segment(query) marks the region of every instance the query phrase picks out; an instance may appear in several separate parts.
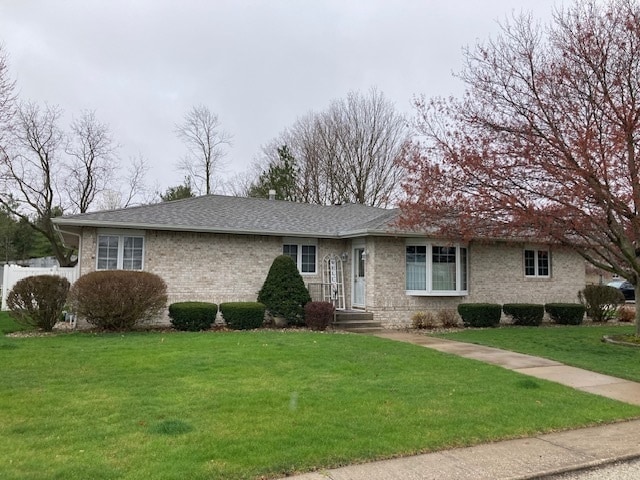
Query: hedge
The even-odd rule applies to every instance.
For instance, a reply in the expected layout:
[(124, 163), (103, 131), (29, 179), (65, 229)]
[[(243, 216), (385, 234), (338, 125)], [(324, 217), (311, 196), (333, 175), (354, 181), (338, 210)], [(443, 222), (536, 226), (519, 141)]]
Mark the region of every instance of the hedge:
[(168, 310), (171, 323), (176, 330), (187, 331), (200, 331), (210, 329), (216, 317), (218, 307), (215, 303), (203, 302), (177, 302), (170, 305)]
[(510, 316), (513, 320), (515, 325), (526, 326), (539, 326), (542, 322), (544, 315), (544, 305), (538, 304), (512, 303), (514, 304), (505, 304), (502, 308), (504, 314)]
[(585, 312), (585, 306), (581, 304), (567, 303), (549, 303), (545, 305), (545, 310), (552, 320), (559, 324), (572, 325), (578, 325), (582, 323)]
[(228, 302), (220, 304), (220, 310), (225, 321), (228, 327), (235, 330), (244, 330), (253, 329), (261, 327), (264, 321), (265, 312), (266, 308), (264, 304), (257, 302)]
[(502, 306), (499, 304), (485, 303), (464, 303), (458, 305), (458, 312), (462, 318), (464, 326), (477, 327), (494, 327), (498, 325), (500, 321), (502, 310)]

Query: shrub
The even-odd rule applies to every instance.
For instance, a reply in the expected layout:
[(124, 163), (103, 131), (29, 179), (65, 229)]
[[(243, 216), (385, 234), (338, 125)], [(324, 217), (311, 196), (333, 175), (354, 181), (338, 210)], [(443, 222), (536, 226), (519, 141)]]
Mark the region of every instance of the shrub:
[(69, 302), (74, 313), (96, 327), (107, 330), (129, 330), (140, 324), (151, 320), (158, 316), (166, 306), (167, 299), (166, 284), (159, 276), (148, 272), (116, 270), (90, 272), (84, 275), (78, 279), (71, 289), (69, 297)]
[(244, 330), (253, 329), (261, 327), (264, 321), (265, 313), (266, 308), (264, 304), (257, 302), (228, 302), (220, 304), (220, 309), (225, 321), (229, 327), (235, 330)]
[(458, 312), (462, 318), (464, 325), (474, 327), (494, 327), (498, 325), (500, 321), (502, 310), (501, 305), (489, 303), (465, 303), (458, 305)]
[(503, 312), (512, 318), (515, 325), (528, 326), (539, 326), (542, 322), (544, 315), (544, 305), (540, 304), (505, 304), (503, 307)]
[(593, 322), (606, 322), (613, 317), (619, 305), (625, 304), (625, 300), (624, 296), (620, 290), (616, 288), (604, 285), (588, 285), (578, 294), (580, 302), (585, 306), (587, 315)]
[(168, 309), (170, 320), (172, 325), (176, 330), (187, 331), (198, 331), (210, 329), (216, 317), (218, 307), (215, 303), (201, 302), (178, 302), (170, 305)]
[(437, 312), (436, 318), (444, 328), (450, 328), (459, 326), (460, 321), (459, 317), (457, 313), (454, 309), (443, 309)]
[(306, 304), (304, 308), (304, 316), (307, 327), (316, 331), (324, 331), (333, 322), (335, 309), (331, 302), (312, 301)]
[(17, 282), (7, 296), (7, 305), (11, 312), (12, 317), (22, 326), (36, 327), (46, 331), (51, 331), (56, 323), (60, 320), (71, 284), (66, 278), (55, 275), (40, 275), (23, 278)]
[(545, 310), (551, 319), (558, 324), (571, 325), (578, 325), (582, 323), (584, 317), (585, 309), (584, 305), (580, 304), (564, 303), (549, 303), (545, 305)]
[(273, 316), (282, 316), (294, 324), (304, 324), (304, 305), (312, 300), (294, 261), (288, 255), (281, 255), (275, 258), (257, 298), (258, 302), (263, 303)]
[(417, 311), (412, 315), (411, 319), (412, 323), (412, 327), (415, 329), (423, 329), (432, 328), (436, 325), (434, 324), (435, 320), (433, 315), (431, 312)]
[(618, 321), (623, 322), (635, 322), (635, 309), (630, 306), (624, 305), (618, 308), (617, 315)]

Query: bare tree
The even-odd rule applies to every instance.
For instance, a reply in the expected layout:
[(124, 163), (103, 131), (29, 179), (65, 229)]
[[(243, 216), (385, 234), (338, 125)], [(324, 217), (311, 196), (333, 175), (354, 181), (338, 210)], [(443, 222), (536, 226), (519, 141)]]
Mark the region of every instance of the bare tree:
[(62, 163), (58, 157), (64, 141), (64, 135), (58, 126), (61, 110), (57, 107), (47, 106), (43, 109), (33, 103), (23, 103), (18, 107), (12, 145), (5, 153), (0, 164), (0, 180), (1, 184), (0, 203), (12, 214), (25, 221), (35, 230), (43, 234), (50, 243), (53, 251), (61, 266), (68, 266), (72, 264), (71, 258), (72, 252), (63, 246), (50, 219), (61, 213), (64, 207), (61, 203), (57, 181), (61, 176)]
[(409, 138), (407, 123), (390, 101), (374, 88), (365, 95), (357, 92), (350, 92), (345, 99), (335, 100), (326, 110), (319, 113), (312, 112), (298, 119), (292, 127), (283, 132), (263, 150), (266, 164), (272, 163), (277, 156), (277, 147), (287, 145), (296, 161), (297, 168), (295, 197), (304, 202), (320, 204), (357, 203), (375, 206), (387, 206), (395, 203), (401, 190), (400, 184), (404, 174), (403, 168), (396, 162)]
[(16, 96), (14, 91), (15, 87), (15, 82), (10, 77), (7, 55), (2, 45), (0, 43), (0, 155), (6, 146), (7, 135), (12, 123), (12, 120), (15, 113), (15, 104)]
[(72, 122), (66, 151), (69, 157), (66, 167), (67, 173), (64, 183), (68, 198), (75, 210), (81, 213), (86, 212), (94, 201), (96, 196), (112, 184), (116, 166), (115, 152), (116, 148), (108, 126), (96, 119), (94, 111), (84, 111), (81, 116)]
[(106, 187), (119, 182), (127, 184), (128, 190), (123, 193), (119, 192), (119, 202), (130, 203), (141, 187), (145, 166), (144, 162), (132, 162), (129, 168), (129, 176), (124, 179), (117, 178), (114, 173), (118, 168), (118, 161), (114, 153), (115, 148), (107, 126), (97, 121), (93, 113), (84, 113), (81, 118), (73, 122), (68, 135), (59, 127), (62, 111), (59, 107), (46, 105), (41, 107), (33, 102), (20, 103), (8, 139), (7, 147), (0, 157), (0, 203), (11, 214), (25, 222), (34, 230), (41, 233), (48, 241), (61, 266), (71, 266), (73, 252), (64, 247), (50, 219), (66, 212), (81, 213), (88, 211), (98, 198), (103, 200), (111, 193)]
[(226, 148), (231, 145), (232, 135), (222, 130), (218, 116), (210, 111), (208, 107), (200, 105), (192, 108), (185, 116), (182, 124), (176, 126), (176, 135), (185, 143), (189, 153), (180, 161), (178, 168), (190, 178), (194, 187), (200, 193), (211, 194), (213, 178), (216, 169), (220, 168), (222, 160), (226, 153)]

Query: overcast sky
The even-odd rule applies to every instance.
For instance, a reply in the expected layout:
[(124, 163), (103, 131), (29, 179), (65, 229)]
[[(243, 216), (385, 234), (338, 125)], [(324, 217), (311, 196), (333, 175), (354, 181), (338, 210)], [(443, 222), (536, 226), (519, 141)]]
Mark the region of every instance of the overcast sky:
[(218, 115), (225, 130), (234, 136), (227, 158), (226, 177), (247, 170), (264, 145), (306, 112), (325, 109), (333, 99), (343, 98), (350, 90), (365, 91), (374, 86), (392, 100), (399, 111), (411, 116), (413, 95), (440, 96), (459, 95), (463, 87), (451, 74), (461, 69), (462, 49), (497, 34), (498, 23), (514, 12), (528, 11), (541, 20), (549, 20), (553, 7), (561, 5), (561, 0), (264, 0), (0, 0), (0, 40), (9, 54), (10, 69), (18, 84), (20, 98), (60, 105), (69, 119), (84, 109), (95, 110), (97, 118), (111, 126), (122, 160), (142, 154), (149, 162), (148, 182), (162, 189), (182, 183), (182, 175), (175, 166), (186, 150), (174, 133), (175, 126), (193, 105), (203, 104)]

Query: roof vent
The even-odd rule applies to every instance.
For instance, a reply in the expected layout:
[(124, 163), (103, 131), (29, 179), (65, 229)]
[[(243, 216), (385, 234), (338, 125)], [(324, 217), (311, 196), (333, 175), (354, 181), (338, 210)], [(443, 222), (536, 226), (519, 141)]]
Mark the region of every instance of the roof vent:
[(269, 192), (269, 200), (275, 200), (276, 196), (276, 190), (272, 189), (270, 189)]

